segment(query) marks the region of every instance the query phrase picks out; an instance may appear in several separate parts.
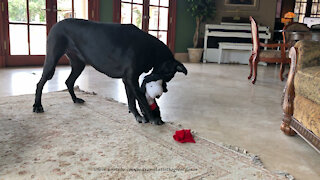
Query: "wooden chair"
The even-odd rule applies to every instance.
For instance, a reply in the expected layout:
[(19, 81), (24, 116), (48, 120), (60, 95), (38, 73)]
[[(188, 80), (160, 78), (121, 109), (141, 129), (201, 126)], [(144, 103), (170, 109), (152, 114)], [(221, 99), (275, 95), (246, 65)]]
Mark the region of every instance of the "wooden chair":
[[(250, 73), (248, 77), (248, 79), (252, 79), (252, 83), (255, 84), (257, 76), (257, 66), (260, 61), (262, 62), (273, 63), (280, 63), (280, 68), (279, 77), (282, 82), (283, 80), (284, 65), (290, 63), (290, 58), (287, 57), (286, 49), (288, 46), (286, 43), (270, 44), (261, 43), (259, 39), (259, 33), (258, 27), (253, 17), (250, 16), (251, 25), (252, 43), (253, 44), (252, 53), (249, 59)], [(261, 49), (261, 47), (272, 48), (272, 50), (265, 50)], [(280, 47), (280, 51), (278, 50), (273, 50), (277, 48)], [(253, 78), (252, 76), (253, 73)]]

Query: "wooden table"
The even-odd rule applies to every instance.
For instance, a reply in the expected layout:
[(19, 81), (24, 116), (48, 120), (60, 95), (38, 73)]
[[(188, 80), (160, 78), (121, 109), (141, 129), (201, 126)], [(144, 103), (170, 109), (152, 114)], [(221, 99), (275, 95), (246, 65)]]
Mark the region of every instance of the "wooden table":
[(292, 46), (294, 46), (295, 43), (300, 40), (309, 40), (320, 41), (320, 31), (289, 31), (285, 31), (286, 34), (288, 34), (288, 39), (285, 41)]

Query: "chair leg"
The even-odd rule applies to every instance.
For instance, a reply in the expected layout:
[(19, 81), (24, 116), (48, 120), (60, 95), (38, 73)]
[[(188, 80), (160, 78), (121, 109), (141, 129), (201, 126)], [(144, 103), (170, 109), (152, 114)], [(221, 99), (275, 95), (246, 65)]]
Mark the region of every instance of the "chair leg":
[(279, 77), (282, 82), (284, 80), (283, 75), (285, 69), (285, 65), (286, 64), (282, 63), (280, 65)]
[(252, 71), (253, 69), (252, 64), (253, 66), (252, 62), (254, 54), (252, 54), (249, 59), (250, 73), (248, 77), (248, 79), (251, 79), (252, 75)]
[(257, 76), (257, 67), (259, 60), (259, 58), (256, 54), (253, 58), (253, 75), (252, 84), (255, 84)]

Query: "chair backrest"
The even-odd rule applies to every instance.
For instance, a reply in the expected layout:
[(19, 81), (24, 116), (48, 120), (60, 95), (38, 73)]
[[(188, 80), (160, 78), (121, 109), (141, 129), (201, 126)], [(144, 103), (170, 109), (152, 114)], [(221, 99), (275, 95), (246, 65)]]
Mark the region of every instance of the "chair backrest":
[(256, 52), (257, 53), (259, 49), (259, 34), (258, 27), (253, 17), (251, 15), (249, 19), (251, 23), (251, 28), (252, 40), (253, 48), (253, 52)]
[(310, 29), (306, 24), (294, 22), (289, 24), (285, 26), (284, 26), (283, 30), (282, 34), (283, 32), (283, 39), (284, 43), (288, 43), (285, 41), (289, 39), (289, 34), (285, 32), (288, 31), (295, 31), (306, 32), (310, 31)]

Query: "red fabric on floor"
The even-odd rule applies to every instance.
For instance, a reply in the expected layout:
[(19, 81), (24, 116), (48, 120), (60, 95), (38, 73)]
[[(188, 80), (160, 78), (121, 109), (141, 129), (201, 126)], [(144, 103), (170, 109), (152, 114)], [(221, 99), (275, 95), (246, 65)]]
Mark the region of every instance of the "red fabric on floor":
[(183, 130), (176, 131), (174, 135), (173, 136), (174, 140), (179, 141), (177, 142), (183, 143), (188, 142), (195, 143), (195, 142), (190, 131), (192, 130), (189, 129), (181, 129)]

